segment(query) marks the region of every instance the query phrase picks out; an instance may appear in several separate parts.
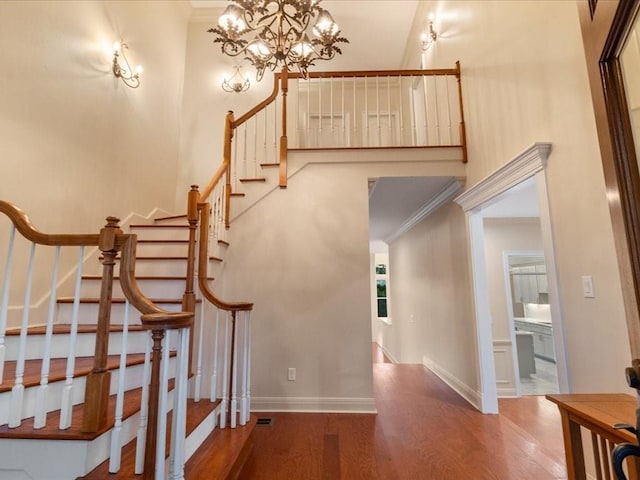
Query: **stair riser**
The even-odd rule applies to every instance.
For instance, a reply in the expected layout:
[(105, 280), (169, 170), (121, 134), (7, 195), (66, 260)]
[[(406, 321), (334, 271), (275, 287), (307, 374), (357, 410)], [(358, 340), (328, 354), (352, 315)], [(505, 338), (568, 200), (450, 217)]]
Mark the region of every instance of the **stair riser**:
[(188, 248), (187, 244), (179, 243), (181, 244), (167, 243), (150, 243), (138, 242), (136, 252), (138, 256), (186, 256)]
[[(46, 335), (28, 335), (25, 352), (25, 359), (29, 360), (42, 358), (45, 349)], [(95, 333), (90, 333), (77, 333), (76, 352), (76, 357), (86, 357), (93, 356), (95, 351)], [(52, 336), (50, 358), (67, 358), (69, 350), (70, 334), (56, 334)], [(149, 333), (145, 331), (134, 331), (127, 334), (127, 353), (144, 353)], [(14, 361), (18, 359), (20, 337), (11, 335), (5, 339), (7, 361)], [(111, 332), (109, 340), (109, 355), (121, 354), (123, 334), (119, 332)]]
[(152, 227), (145, 227), (141, 228), (137, 227), (133, 227), (130, 229), (131, 233), (138, 235), (139, 238), (147, 240), (188, 240), (189, 233), (189, 229), (178, 226), (173, 227), (160, 227), (156, 228)]
[[(181, 298), (185, 289), (185, 280), (148, 280), (145, 279), (137, 281), (139, 288), (144, 295), (150, 298)], [(101, 280), (97, 279), (84, 279), (82, 283), (80, 296), (83, 298), (100, 298)], [(114, 280), (113, 287), (113, 298), (125, 298), (119, 281)]]
[[(66, 381), (62, 381), (49, 383), (47, 395), (46, 410), (48, 412), (54, 411), (60, 409), (60, 401), (64, 387)], [(125, 379), (125, 391), (140, 387), (142, 383), (144, 368), (144, 364), (139, 364), (127, 367)], [(25, 388), (24, 395), (24, 399), (21, 417), (24, 419), (35, 416), (36, 397), (39, 386)], [(76, 377), (73, 382), (73, 405), (83, 404), (86, 381), (86, 377)], [(0, 425), (8, 424), (9, 408), (11, 391), (0, 393)], [(110, 395), (117, 393), (119, 378), (119, 369), (111, 371)], [(171, 378), (174, 377), (173, 373), (175, 370), (175, 357), (170, 358), (170, 365), (169, 369)], [(9, 380), (11, 384), (14, 379), (5, 379), (5, 382)]]
[[(161, 260), (138, 258), (135, 265), (135, 270), (136, 276), (185, 276), (187, 263), (186, 258), (177, 260)], [(119, 262), (116, 262), (116, 265), (114, 269), (115, 275), (119, 275)]]
[[(80, 309), (79, 318), (81, 323), (86, 324), (95, 324), (97, 321), (99, 304), (95, 303), (82, 303)], [(68, 324), (72, 322), (73, 304), (58, 304), (58, 323), (64, 323)], [(125, 305), (121, 303), (113, 303), (111, 306), (111, 323), (115, 325), (123, 324), (124, 319)], [(140, 319), (141, 313), (136, 310), (133, 306), (129, 306), (129, 321), (131, 325), (140, 325)], [(169, 311), (181, 311), (181, 304), (166, 304), (158, 303), (157, 305), (162, 308)]]

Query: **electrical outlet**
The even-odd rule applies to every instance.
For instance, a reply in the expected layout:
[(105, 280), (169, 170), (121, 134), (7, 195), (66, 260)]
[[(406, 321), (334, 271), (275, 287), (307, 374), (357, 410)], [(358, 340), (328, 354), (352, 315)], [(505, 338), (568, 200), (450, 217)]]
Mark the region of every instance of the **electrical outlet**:
[(295, 381), (296, 379), (296, 368), (288, 368), (288, 381)]

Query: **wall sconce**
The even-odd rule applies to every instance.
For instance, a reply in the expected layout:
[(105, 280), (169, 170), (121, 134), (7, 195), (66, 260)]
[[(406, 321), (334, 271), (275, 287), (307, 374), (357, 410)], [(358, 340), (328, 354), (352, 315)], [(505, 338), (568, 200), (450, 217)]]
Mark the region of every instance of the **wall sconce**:
[(244, 77), (240, 72), (240, 66), (234, 66), (235, 72), (229, 79), (225, 78), (222, 84), (222, 89), (226, 92), (233, 93), (231, 92), (239, 93), (243, 92), (249, 89), (250, 85), (249, 79)]
[[(127, 44), (121, 41), (119, 42), (115, 41), (113, 47), (113, 65), (112, 69), (115, 76), (123, 81), (124, 84), (131, 88), (138, 88), (140, 84), (140, 80), (139, 77), (143, 70), (139, 64), (134, 71), (132, 70), (126, 57), (124, 51), (128, 48)], [(119, 63), (120, 56), (122, 59), (122, 64)]]
[(422, 51), (426, 51), (436, 42), (437, 38), (437, 34), (433, 26), (433, 20), (430, 19), (428, 26), (428, 30), (422, 33), (421, 37), (422, 45)]

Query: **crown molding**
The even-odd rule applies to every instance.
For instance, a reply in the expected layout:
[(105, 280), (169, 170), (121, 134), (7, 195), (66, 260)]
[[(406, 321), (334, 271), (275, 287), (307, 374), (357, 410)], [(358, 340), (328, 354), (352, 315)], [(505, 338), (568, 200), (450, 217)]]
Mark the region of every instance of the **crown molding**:
[(546, 166), (551, 149), (551, 143), (536, 142), (515, 157), (510, 161), (453, 200), (463, 208), (465, 212), (473, 209), (490, 199), (543, 170)]
[(462, 188), (462, 186), (458, 179), (452, 178), (440, 191), (404, 222), (400, 226), (396, 231), (383, 240), (388, 244), (394, 241), (414, 226), (441, 206), (455, 197)]

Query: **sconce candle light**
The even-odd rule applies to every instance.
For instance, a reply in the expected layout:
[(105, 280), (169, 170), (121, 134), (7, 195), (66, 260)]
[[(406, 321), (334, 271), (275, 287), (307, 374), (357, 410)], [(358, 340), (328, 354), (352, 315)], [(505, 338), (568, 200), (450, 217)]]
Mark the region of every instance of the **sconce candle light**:
[[(134, 72), (130, 66), (125, 54), (124, 50), (128, 48), (127, 44), (121, 41), (119, 42), (115, 41), (113, 47), (113, 64), (112, 68), (114, 75), (122, 80), (124, 84), (131, 88), (138, 88), (140, 84), (140, 80), (139, 77), (143, 70), (141, 66), (137, 66)], [(120, 56), (122, 59), (122, 65), (119, 60)]]
[(422, 46), (422, 50), (425, 51), (429, 49), (437, 39), (437, 34), (433, 26), (433, 19), (429, 19), (428, 30), (421, 35)]
[(226, 92), (233, 93), (231, 92), (239, 93), (243, 92), (249, 89), (250, 85), (249, 79), (244, 77), (240, 72), (240, 66), (236, 65), (234, 68), (235, 72), (229, 79), (225, 78), (222, 84), (222, 89)]

